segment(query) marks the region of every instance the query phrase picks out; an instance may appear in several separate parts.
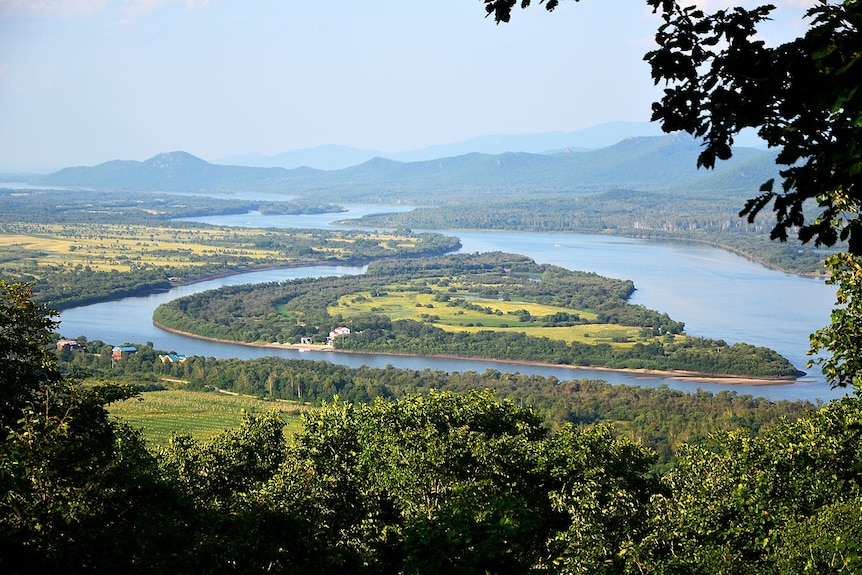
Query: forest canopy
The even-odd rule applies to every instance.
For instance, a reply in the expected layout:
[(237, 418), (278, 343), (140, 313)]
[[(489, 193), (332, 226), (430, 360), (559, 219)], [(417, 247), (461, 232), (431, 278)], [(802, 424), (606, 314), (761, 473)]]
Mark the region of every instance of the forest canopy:
[[(700, 573), (713, 574), (856, 573), (862, 566), (858, 510), (862, 502), (860, 398), (845, 397), (793, 422), (783, 422), (755, 437), (741, 430), (715, 434), (706, 444), (687, 447), (668, 471), (654, 471), (655, 453), (633, 439), (615, 436), (610, 425), (565, 425), (552, 433), (533, 410), (497, 399), (490, 391), (459, 394), (436, 391), (356, 405), (336, 400), (307, 415), (303, 429), (288, 443), (277, 413), (249, 415), (242, 425), (202, 442), (179, 434), (163, 449), (149, 450), (137, 431), (107, 415), (106, 404), (136, 396), (133, 387), (112, 384), (87, 387), (61, 374), (54, 351), (39, 344), (51, 338), (53, 311), (33, 304), (25, 287), (0, 283), (0, 347), (0, 379), (14, 382), (0, 425), (0, 560), (4, 573), (60, 572), (71, 573), (346, 573)], [(16, 352), (27, 348), (36, 355), (19, 358)], [(13, 375), (28, 372), (20, 382)]]

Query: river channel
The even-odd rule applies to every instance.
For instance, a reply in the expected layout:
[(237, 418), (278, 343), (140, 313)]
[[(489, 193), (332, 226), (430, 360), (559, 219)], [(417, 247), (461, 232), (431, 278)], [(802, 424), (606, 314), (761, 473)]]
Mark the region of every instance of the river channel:
[[(599, 370), (524, 365), (487, 361), (322, 352), (307, 352), (211, 342), (165, 332), (152, 325), (152, 313), (156, 306), (173, 299), (220, 286), (301, 278), (363, 273), (363, 268), (346, 266), (317, 266), (246, 273), (175, 288), (165, 293), (128, 298), (66, 310), (61, 315), (61, 333), (66, 337), (84, 336), (114, 344), (129, 342), (152, 342), (157, 349), (222, 358), (235, 357), (248, 359), (270, 355), (306, 359), (321, 359), (353, 367), (361, 365), (453, 371), (477, 371), (494, 370), (556, 377), (562, 380), (581, 378), (603, 379), (612, 383), (651, 386), (665, 385), (687, 391), (704, 390), (716, 392), (726, 389), (774, 399), (830, 400), (845, 393), (831, 389), (817, 369), (806, 370), (808, 335), (828, 323), (835, 290), (822, 281), (771, 270), (732, 253), (702, 245), (673, 242), (659, 242), (606, 236), (517, 232), (443, 232), (459, 236), (465, 252), (505, 251), (527, 255), (537, 261), (634, 281), (636, 290), (631, 302), (666, 313), (676, 320), (685, 321), (687, 334), (744, 343), (773, 348), (809, 374), (790, 384), (761, 386), (684, 380), (658, 376)], [(194, 219), (206, 223), (237, 226), (300, 228), (327, 228), (329, 222), (382, 210), (377, 206), (351, 206), (347, 213), (332, 215), (294, 216), (266, 216), (255, 213)]]

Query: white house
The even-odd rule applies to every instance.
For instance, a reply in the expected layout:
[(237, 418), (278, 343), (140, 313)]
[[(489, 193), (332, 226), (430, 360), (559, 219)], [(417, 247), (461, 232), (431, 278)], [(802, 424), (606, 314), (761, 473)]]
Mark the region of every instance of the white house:
[(348, 327), (342, 327), (337, 328), (329, 333), (327, 340), (327, 345), (332, 345), (334, 339), (339, 336), (349, 334), (352, 332)]

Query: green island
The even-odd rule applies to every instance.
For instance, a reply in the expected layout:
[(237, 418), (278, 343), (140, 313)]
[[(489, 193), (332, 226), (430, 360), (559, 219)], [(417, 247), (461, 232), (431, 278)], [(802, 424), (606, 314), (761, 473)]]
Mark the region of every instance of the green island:
[(801, 375), (785, 358), (766, 348), (688, 336), (683, 333), (684, 324), (660, 313), (626, 302), (634, 290), (633, 282), (604, 278), (593, 273), (575, 272), (551, 265), (540, 265), (525, 256), (495, 252), (372, 262), (362, 276), (297, 280), (286, 282), (226, 287), (184, 297), (157, 307), (153, 320), (162, 327), (203, 337), (262, 345), (327, 344), (337, 350), (470, 357), (621, 369), (676, 371), (723, 376), (792, 379)]

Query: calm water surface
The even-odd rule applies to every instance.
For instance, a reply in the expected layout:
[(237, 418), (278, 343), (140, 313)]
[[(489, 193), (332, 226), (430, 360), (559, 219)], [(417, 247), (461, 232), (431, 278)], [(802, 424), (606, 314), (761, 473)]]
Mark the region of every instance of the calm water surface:
[[(590, 271), (609, 277), (631, 279), (637, 288), (631, 302), (664, 312), (685, 324), (687, 334), (765, 346), (775, 349), (804, 371), (809, 334), (827, 324), (835, 292), (822, 281), (770, 270), (732, 253), (700, 245), (658, 242), (601, 236), (515, 232), (447, 232), (461, 237), (464, 252), (505, 251), (527, 255), (540, 263), (550, 263), (570, 269)], [(567, 379), (586, 377), (621, 383), (649, 386), (666, 385), (691, 392), (699, 387), (714, 392), (726, 389), (777, 399), (831, 399), (844, 393), (831, 390), (816, 368), (793, 385), (758, 386), (687, 382), (653, 376), (643, 377), (624, 373), (556, 367), (536, 367), (496, 362), (321, 352), (301, 353), (295, 351), (208, 342), (165, 332), (152, 326), (152, 311), (160, 304), (182, 296), (226, 285), (324, 276), (363, 273), (362, 267), (315, 266), (300, 268), (248, 273), (180, 287), (161, 294), (130, 298), (67, 310), (61, 314), (61, 332), (70, 338), (81, 335), (111, 343), (152, 341), (156, 348), (204, 356), (253, 358), (271, 355), (307, 359), (323, 359), (350, 366), (369, 365), (453, 371), (483, 371), (487, 369), (534, 374)], [(265, 216), (255, 213), (194, 219), (211, 224), (256, 227), (326, 228), (331, 221), (377, 212), (405, 209), (374, 206), (349, 206), (349, 213), (300, 216)]]

